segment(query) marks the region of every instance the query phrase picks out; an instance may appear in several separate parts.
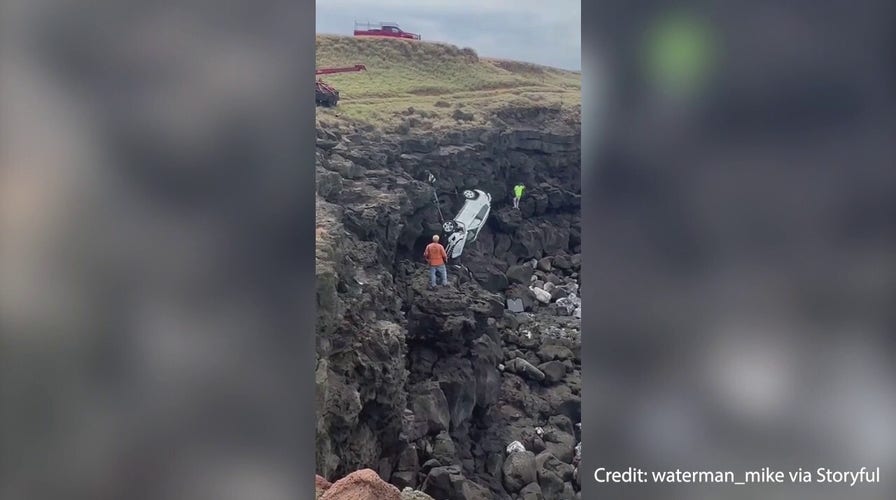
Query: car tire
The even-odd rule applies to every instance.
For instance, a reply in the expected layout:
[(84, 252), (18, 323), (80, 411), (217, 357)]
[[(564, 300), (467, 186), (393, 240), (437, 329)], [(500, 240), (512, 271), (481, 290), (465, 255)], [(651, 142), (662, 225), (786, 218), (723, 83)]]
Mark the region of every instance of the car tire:
[(471, 190), (467, 190), (463, 191), (463, 193), (464, 198), (471, 200), (477, 198), (477, 193)]
[(452, 220), (453, 221), (445, 221), (443, 224), (443, 229), (446, 233), (450, 233), (454, 232), (457, 228), (457, 227), (456, 223)]

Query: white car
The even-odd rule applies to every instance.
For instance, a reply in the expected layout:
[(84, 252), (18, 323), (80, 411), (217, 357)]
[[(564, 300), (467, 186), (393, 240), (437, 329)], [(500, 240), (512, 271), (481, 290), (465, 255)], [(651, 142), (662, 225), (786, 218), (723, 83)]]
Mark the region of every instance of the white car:
[(450, 258), (456, 258), (461, 255), (466, 244), (474, 242), (485, 224), (490, 212), (491, 195), (481, 190), (464, 190), (463, 195), (466, 200), (463, 206), (454, 219), (443, 222), (443, 230), (448, 234), (446, 251)]

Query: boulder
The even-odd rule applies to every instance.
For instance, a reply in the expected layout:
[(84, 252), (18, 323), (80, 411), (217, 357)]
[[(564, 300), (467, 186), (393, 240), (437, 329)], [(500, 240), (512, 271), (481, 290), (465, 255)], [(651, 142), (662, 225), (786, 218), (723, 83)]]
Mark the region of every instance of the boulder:
[(507, 276), (499, 269), (494, 265), (490, 264), (474, 270), (471, 266), (471, 272), (475, 280), (485, 289), (491, 292), (500, 292), (504, 290), (508, 287), (509, 283)]
[(524, 378), (527, 378), (539, 382), (543, 381), (546, 375), (537, 368), (527, 361), (521, 358), (514, 358), (505, 364), (505, 370), (511, 373), (514, 373)]
[(412, 443), (405, 447), (401, 454), (400, 454), (393, 473), (391, 477), (391, 482), (400, 488), (417, 486), (417, 478), (420, 468), (418, 451), (416, 445)]
[(540, 302), (544, 304), (549, 304), (551, 301), (551, 294), (540, 288), (531, 285), (530, 289), (533, 293), (536, 299)]
[(502, 468), (503, 482), (506, 490), (511, 493), (518, 493), (527, 485), (537, 480), (537, 473), (535, 457), (533, 453), (527, 451), (525, 452), (515, 452), (510, 454), (505, 460)]
[(455, 464), (457, 460), (456, 453), (456, 448), (454, 443), (447, 431), (443, 431), (433, 439), (433, 446), (431, 456), (443, 466), (447, 466)]
[(377, 473), (370, 469), (363, 469), (352, 473), (337, 481), (323, 493), (319, 500), (401, 500), (401, 493), (396, 487), (387, 483), (381, 479)]
[(512, 285), (506, 290), (505, 295), (508, 299), (518, 299), (522, 301), (524, 310), (531, 310), (537, 301), (533, 292), (526, 286), (519, 284)]
[(401, 493), (401, 500), (436, 500), (430, 496), (420, 491), (414, 490), (410, 488), (404, 488)]
[(552, 263), (554, 267), (566, 271), (570, 270), (572, 267), (572, 261), (569, 255), (558, 255), (553, 258)]
[(441, 500), (491, 500), (492, 496), (489, 491), (465, 478), (459, 466), (437, 467), (431, 470), (424, 482), (423, 491), (434, 498)]
[(343, 180), (342, 176), (335, 172), (318, 169), (316, 177), (316, 183), (317, 193), (326, 200), (331, 202), (335, 202), (341, 194), (343, 187)]
[(315, 500), (319, 500), (324, 493), (333, 485), (322, 477), (316, 474), (315, 479)]
[(545, 496), (543, 495), (542, 490), (538, 483), (533, 482), (528, 485), (521, 490), (519, 494), (520, 500), (545, 500)]
[(358, 179), (364, 175), (364, 169), (359, 165), (337, 154), (332, 154), (329, 159), (329, 165), (330, 169), (339, 173), (343, 177), (347, 179)]
[(543, 344), (538, 351), (538, 357), (544, 362), (555, 360), (563, 361), (570, 359), (574, 359), (574, 355), (570, 349), (564, 346), (556, 344)]
[(556, 428), (552, 427), (547, 429), (543, 437), (545, 442), (546, 452), (549, 452), (558, 459), (568, 464), (573, 462), (575, 455), (576, 440), (574, 436)]
[(425, 382), (412, 389), (410, 405), (415, 417), (415, 421), (424, 422), (427, 430), (427, 434), (436, 434), (449, 428), (450, 420), (449, 406), (446, 398), (442, 390), (437, 382)]
[(552, 263), (552, 257), (544, 257), (538, 261), (537, 269), (546, 272), (551, 272), (553, 268)]
[(551, 301), (556, 301), (560, 299), (568, 296), (568, 292), (562, 288), (557, 286), (550, 282), (548, 284), (552, 285), (550, 291), (546, 288), (544, 289), (551, 294)]
[(552, 384), (557, 383), (563, 380), (567, 372), (566, 366), (561, 361), (553, 360), (540, 364), (537, 368), (544, 373), (545, 377), (544, 383)]
[(521, 265), (516, 265), (512, 266), (507, 270), (506, 275), (509, 283), (516, 283), (525, 285), (529, 285), (534, 272), (533, 268), (526, 264)]

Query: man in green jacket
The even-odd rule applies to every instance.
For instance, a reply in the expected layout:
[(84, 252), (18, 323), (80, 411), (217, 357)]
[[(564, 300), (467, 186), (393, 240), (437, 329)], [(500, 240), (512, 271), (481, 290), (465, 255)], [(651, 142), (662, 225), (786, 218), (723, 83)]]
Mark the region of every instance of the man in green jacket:
[(525, 188), (524, 184), (517, 184), (514, 188), (514, 194), (513, 203), (515, 209), (519, 210), (519, 202), (521, 198)]

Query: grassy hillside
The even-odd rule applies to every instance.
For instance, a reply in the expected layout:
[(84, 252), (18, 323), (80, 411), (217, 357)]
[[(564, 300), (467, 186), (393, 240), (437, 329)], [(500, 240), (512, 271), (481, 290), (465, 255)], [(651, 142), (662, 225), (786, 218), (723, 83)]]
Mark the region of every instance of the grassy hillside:
[(378, 125), (391, 124), (408, 115), (408, 108), (413, 107), (415, 114), (431, 122), (436, 127), (458, 121), (475, 122), (482, 120), (489, 110), (508, 105), (528, 106), (538, 105), (576, 105), (580, 103), (581, 81), (579, 73), (525, 63), (481, 58), (471, 49), (463, 49), (450, 45), (407, 40), (317, 35), (317, 67), (333, 67), (366, 64), (367, 72), (327, 75), (322, 78), (340, 91), (341, 101), (336, 109), (317, 108), (319, 116), (342, 117)]

